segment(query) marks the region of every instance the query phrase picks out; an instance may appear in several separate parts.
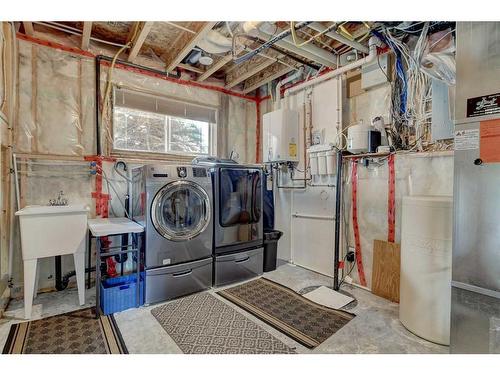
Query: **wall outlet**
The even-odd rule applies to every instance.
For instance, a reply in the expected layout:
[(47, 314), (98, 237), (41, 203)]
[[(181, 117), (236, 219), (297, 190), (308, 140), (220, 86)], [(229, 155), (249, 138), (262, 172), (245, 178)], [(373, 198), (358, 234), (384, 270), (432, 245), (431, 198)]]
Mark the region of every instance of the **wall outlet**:
[(355, 248), (353, 247), (349, 247), (346, 256), (346, 260), (351, 263), (355, 261)]

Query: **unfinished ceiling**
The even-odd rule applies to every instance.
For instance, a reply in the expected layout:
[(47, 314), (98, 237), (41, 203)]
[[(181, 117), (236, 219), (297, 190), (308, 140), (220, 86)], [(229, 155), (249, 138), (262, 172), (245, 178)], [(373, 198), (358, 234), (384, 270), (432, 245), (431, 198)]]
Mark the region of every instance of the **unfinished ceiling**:
[[(118, 58), (169, 72), (180, 71), (189, 74), (191, 80), (202, 81), (209, 80), (221, 82), (226, 88), (247, 94), (262, 86), (304, 66), (308, 74), (315, 74), (322, 69), (333, 69), (337, 67), (343, 54), (355, 52), (355, 58), (361, 57), (368, 52), (367, 41), (373, 23), (355, 22), (308, 22), (294, 27), (294, 34), (290, 22), (187, 22), (19, 22), (19, 31), (28, 35), (43, 38), (62, 38), (71, 47), (77, 47), (85, 50), (106, 48), (107, 54), (113, 54), (124, 46), (124, 51)], [(284, 36), (275, 42), (241, 62), (236, 60), (260, 47), (278, 36)]]

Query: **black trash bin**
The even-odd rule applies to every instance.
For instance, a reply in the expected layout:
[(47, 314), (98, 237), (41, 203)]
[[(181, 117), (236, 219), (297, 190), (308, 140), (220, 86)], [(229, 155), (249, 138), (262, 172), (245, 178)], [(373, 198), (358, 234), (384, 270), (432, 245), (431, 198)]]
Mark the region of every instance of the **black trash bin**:
[(264, 264), (263, 268), (264, 272), (272, 271), (276, 269), (277, 251), (277, 247), (278, 241), (284, 232), (276, 230), (270, 230), (264, 232)]

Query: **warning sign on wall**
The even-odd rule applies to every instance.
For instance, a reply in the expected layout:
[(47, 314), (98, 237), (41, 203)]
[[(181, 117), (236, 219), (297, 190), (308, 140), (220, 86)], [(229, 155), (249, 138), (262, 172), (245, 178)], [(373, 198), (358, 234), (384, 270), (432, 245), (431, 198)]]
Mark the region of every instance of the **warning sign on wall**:
[(500, 118), (495, 120), (483, 121), (480, 122), (480, 156), (481, 160), (485, 163), (493, 163), (500, 162)]
[(468, 129), (466, 130), (456, 130), (454, 140), (455, 150), (473, 150), (479, 148), (479, 129)]

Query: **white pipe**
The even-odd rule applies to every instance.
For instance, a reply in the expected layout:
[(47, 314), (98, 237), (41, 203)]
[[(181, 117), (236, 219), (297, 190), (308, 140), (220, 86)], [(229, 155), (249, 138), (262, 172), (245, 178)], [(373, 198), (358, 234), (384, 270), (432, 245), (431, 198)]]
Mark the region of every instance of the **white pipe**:
[(339, 68), (332, 71), (316, 78), (304, 82), (296, 86), (289, 89), (285, 92), (285, 96), (287, 96), (298, 91), (300, 91), (308, 87), (325, 81), (336, 77), (340, 75), (356, 68), (360, 67), (365, 64), (375, 61), (377, 54), (377, 46), (379, 43), (379, 38), (372, 36), (369, 41), (369, 53), (367, 56), (352, 63)]
[(20, 193), (18, 179), (17, 159), (17, 157), (15, 153), (14, 153), (12, 157), (13, 162), (14, 176), (15, 190), (16, 196), (17, 210), (19, 210), (21, 209), (20, 204)]
[[(10, 220), (9, 229), (9, 238), (8, 261), (8, 279), (9, 283), (11, 282), (13, 273), (13, 266), (14, 244), (14, 232), (15, 216), (11, 209), (10, 215), (9, 222)], [(9, 203), (12, 208), (14, 206), (15, 196), (14, 198), (15, 193), (11, 186), (10, 191)], [(11, 184), (15, 182), (11, 179)]]
[[(14, 180), (11, 174), (10, 185), (11, 183), (10, 189), (9, 204), (11, 208), (9, 222), (10, 220), (9, 237), (8, 262), (8, 272), (9, 284), (13, 277), (13, 266), (14, 244), (14, 229), (15, 219), (14, 212), (12, 212), (15, 202), (19, 202), (19, 200), (16, 201), (16, 192), (14, 188), (17, 187), (17, 181)], [(15, 39), (16, 32), (14, 22), (10, 23), (11, 28), (10, 35), (14, 39), (11, 45), (11, 53), (12, 67), (11, 65), (12, 75), (11, 86), (10, 92), (15, 94), (15, 89), (17, 82), (18, 61), (17, 48), (17, 43)], [(16, 95), (13, 95), (9, 103), (10, 107), (9, 112), (9, 123), (15, 124), (14, 110), (16, 105)], [(9, 147), (10, 153), (9, 151), (10, 158), (13, 163), (12, 167), (17, 167), (15, 163), (15, 155), (12, 151), (12, 147)], [(9, 138), (9, 142), (13, 143), (12, 134)], [(13, 189), (12, 183), (15, 185)], [(10, 127), (14, 128), (13, 125)]]
[(281, 87), (286, 84), (293, 81), (294, 80), (301, 77), (304, 69), (303, 66), (293, 74), (285, 78), (279, 82), (278, 83), (275, 90), (275, 100), (274, 107), (275, 105), (275, 110), (278, 110), (280, 108), (281, 94)]
[[(21, 210), (20, 203), (19, 186), (17, 178), (18, 178), (17, 163), (17, 158), (15, 153), (13, 153), (12, 158), (14, 173), (14, 179), (11, 178), (11, 183), (13, 183), (15, 189), (11, 189), (10, 204), (12, 208), (14, 205), (14, 200), (16, 203), (16, 207), (14, 211)], [(15, 217), (14, 212), (11, 211), (10, 214), (9, 242), (8, 270), (9, 283), (12, 279), (13, 269), (14, 241), (14, 231)]]

